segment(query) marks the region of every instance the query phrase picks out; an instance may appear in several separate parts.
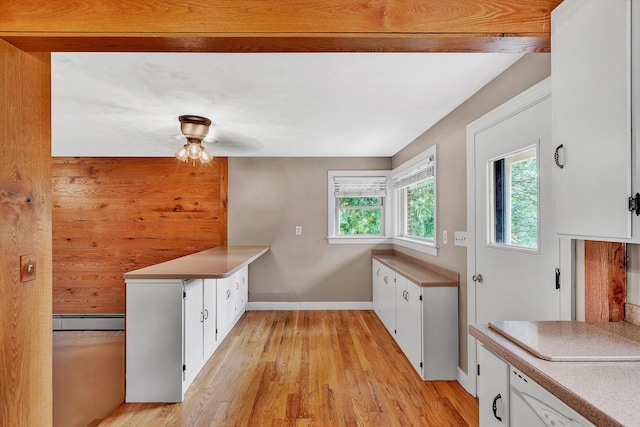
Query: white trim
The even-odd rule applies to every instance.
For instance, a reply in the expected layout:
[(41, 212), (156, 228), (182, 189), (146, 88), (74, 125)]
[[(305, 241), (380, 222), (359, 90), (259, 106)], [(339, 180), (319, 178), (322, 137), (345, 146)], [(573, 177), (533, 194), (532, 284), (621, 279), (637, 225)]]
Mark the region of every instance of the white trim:
[[(476, 135), (498, 124), (547, 99), (551, 96), (551, 77), (548, 77), (476, 120), (468, 125), (466, 130), (467, 190), (467, 318), (467, 331), (469, 325), (476, 323), (476, 311), (475, 303), (476, 299), (475, 284), (471, 278), (475, 273), (476, 268), (475, 263), (476, 230), (475, 223), (476, 200), (475, 187), (475, 139)], [(467, 383), (466, 391), (477, 397), (477, 377), (475, 368), (477, 364), (477, 343), (475, 338), (467, 333), (468, 350)]]
[(329, 244), (391, 244), (395, 242), (392, 239), (387, 237), (367, 236), (362, 236), (358, 237), (352, 236), (342, 236), (338, 237), (327, 237)]
[(427, 254), (434, 256), (438, 256), (438, 247), (431, 243), (423, 242), (416, 240), (404, 237), (394, 237), (391, 242), (395, 245), (403, 247)]
[(339, 302), (249, 302), (247, 305), (247, 311), (276, 310), (373, 310), (372, 301), (341, 301)]
[(464, 371), (459, 367), (458, 366), (457, 375), (457, 380), (460, 385), (471, 394), (468, 389), (468, 377)]

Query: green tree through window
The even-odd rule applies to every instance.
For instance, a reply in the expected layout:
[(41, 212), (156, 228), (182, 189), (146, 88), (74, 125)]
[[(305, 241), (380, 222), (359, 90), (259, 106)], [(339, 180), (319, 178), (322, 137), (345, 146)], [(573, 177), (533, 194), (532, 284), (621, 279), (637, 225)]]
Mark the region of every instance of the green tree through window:
[(339, 231), (340, 235), (382, 235), (382, 197), (342, 197), (337, 199), (337, 203), (339, 212)]
[(433, 239), (435, 231), (434, 228), (435, 222), (434, 199), (434, 180), (431, 178), (406, 187), (406, 192), (407, 202), (406, 229), (407, 235), (424, 238)]

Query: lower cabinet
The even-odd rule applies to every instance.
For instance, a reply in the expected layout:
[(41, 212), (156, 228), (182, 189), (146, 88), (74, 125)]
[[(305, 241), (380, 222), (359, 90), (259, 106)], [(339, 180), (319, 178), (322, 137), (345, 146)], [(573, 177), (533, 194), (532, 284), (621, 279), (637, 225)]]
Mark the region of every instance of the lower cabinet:
[(480, 374), (478, 378), (477, 392), (479, 400), (479, 407), (480, 425), (484, 427), (503, 426), (501, 427), (509, 426), (509, 365), (482, 345), (479, 345), (477, 358), (480, 369)]
[(478, 347), (478, 360), (479, 370), (477, 394), (479, 399), (480, 427), (512, 426), (541, 427), (554, 426), (595, 427), (592, 423), (523, 373), (493, 353), (480, 343)]
[(448, 286), (421, 287), (374, 259), (373, 264), (373, 309), (393, 336), (405, 355), (423, 380), (457, 380), (458, 358), (458, 286)]
[(248, 297), (248, 267), (229, 277), (220, 279), (160, 280), (126, 280), (126, 402), (181, 402), (186, 391), (201, 369), (245, 311)]
[(374, 259), (372, 262), (373, 270), (373, 307), (378, 316), (389, 332), (395, 336), (396, 324), (395, 290), (396, 286), (396, 276), (395, 272), (381, 263)]

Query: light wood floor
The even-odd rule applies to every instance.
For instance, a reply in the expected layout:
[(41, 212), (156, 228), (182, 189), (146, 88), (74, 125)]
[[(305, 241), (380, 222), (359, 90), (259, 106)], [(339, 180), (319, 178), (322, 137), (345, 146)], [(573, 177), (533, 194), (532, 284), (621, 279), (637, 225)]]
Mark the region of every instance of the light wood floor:
[(456, 381), (425, 382), (420, 379), (373, 311), (253, 311), (246, 313), (205, 366), (188, 391), (182, 404), (122, 404), (99, 426), (376, 426), (478, 426), (478, 403)]

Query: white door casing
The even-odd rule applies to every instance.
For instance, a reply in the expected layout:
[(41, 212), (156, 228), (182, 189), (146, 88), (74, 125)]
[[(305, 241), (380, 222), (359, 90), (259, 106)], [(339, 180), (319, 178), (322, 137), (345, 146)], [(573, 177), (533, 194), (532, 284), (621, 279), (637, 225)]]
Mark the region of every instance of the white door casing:
[[(551, 185), (551, 170), (553, 158), (553, 149), (551, 140), (550, 79), (547, 78), (467, 126), (467, 229), (468, 233), (467, 272), (468, 324), (485, 323), (492, 320), (545, 320), (570, 319), (572, 302), (571, 242), (567, 239), (559, 240), (554, 231)], [(489, 212), (489, 165), (494, 160), (519, 151), (528, 147), (537, 147), (538, 181), (538, 248), (524, 250), (501, 245), (490, 244), (488, 232), (493, 220)], [(476, 340), (468, 334), (468, 372), (466, 389), (475, 396), (477, 383), (476, 366)], [(555, 267), (560, 267), (560, 291), (555, 288)], [(483, 274), (483, 283), (472, 281), (476, 274)]]

